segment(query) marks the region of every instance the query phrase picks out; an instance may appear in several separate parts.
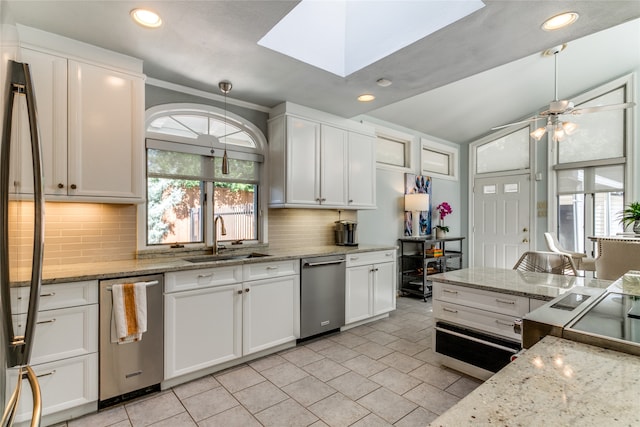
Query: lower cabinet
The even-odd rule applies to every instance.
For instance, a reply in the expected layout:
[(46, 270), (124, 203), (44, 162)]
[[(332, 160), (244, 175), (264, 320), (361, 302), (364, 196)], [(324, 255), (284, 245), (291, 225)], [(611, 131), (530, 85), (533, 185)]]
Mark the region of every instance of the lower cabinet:
[(433, 347), (441, 363), (455, 369), (484, 380), (509, 363), (511, 356), (521, 349), (521, 335), (514, 331), (515, 321), (522, 318), (538, 300), (531, 300), (527, 297), (438, 282), (433, 280), (433, 309), (435, 328), (433, 336)]
[(221, 363), (241, 356), (242, 288), (241, 283), (175, 293), (165, 295), (165, 380)]
[[(72, 411), (73, 416), (80, 415), (73, 409), (98, 401), (98, 281), (85, 281), (41, 286), (40, 309), (37, 316), (34, 343), (31, 358), (31, 365), (38, 378), (41, 390), (43, 423), (48, 424), (47, 418), (54, 420), (56, 416), (63, 419), (62, 411)], [(18, 330), (24, 328), (29, 288), (15, 288), (12, 306)], [(32, 400), (28, 382), (24, 379), (20, 402), (15, 419), (16, 423), (27, 422), (31, 419)], [(17, 380), (17, 371), (9, 368), (7, 378), (7, 397), (11, 396)]]
[(359, 253), (347, 256), (345, 308), (346, 308), (345, 319), (346, 324), (362, 321), (375, 316), (386, 313), (395, 309), (396, 287), (396, 250)]
[[(165, 293), (165, 380), (177, 377), (293, 341), (299, 336), (299, 260), (286, 262), (276, 262), (245, 265), (242, 274), (243, 282)], [(177, 281), (172, 275), (179, 274), (177, 284), (198, 281), (189, 278), (187, 273), (197, 276), (217, 276), (216, 268), (209, 271), (200, 270), (192, 272), (166, 273), (166, 282)]]

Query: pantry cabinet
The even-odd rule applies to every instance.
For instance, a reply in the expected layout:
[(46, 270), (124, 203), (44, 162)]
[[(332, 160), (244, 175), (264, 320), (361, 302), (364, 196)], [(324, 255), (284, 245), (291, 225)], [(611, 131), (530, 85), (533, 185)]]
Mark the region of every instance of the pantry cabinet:
[[(138, 70), (110, 65), (112, 55), (120, 55), (96, 48), (96, 53), (83, 44), (83, 53), (91, 53), (92, 58), (85, 60), (73, 54), (62, 54), (60, 49), (48, 50), (40, 32), (33, 36), (27, 31), (27, 39), (33, 37), (37, 42), (26, 43), (18, 49), (18, 60), (29, 64), (33, 80), (41, 139), (46, 200), (137, 203), (144, 201), (144, 146), (144, 77)], [(20, 107), (23, 111), (14, 117), (15, 140), (19, 141), (13, 164), (17, 166), (13, 178), (15, 194), (31, 194), (34, 188), (30, 178), (31, 160), (26, 104), (21, 100)], [(53, 40), (64, 39), (59, 43), (73, 51), (74, 42), (51, 34)]]
[(343, 119), (336, 121), (329, 115), (289, 103), (282, 107), (276, 107), (269, 122), (270, 184), (270, 207), (279, 207), (354, 209), (375, 208), (375, 140), (372, 133), (358, 123)]

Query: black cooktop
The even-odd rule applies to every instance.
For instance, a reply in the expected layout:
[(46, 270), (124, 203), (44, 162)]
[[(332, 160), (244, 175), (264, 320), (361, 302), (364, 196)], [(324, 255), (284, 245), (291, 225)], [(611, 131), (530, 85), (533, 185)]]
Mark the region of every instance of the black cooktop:
[(609, 293), (598, 302), (591, 307), (581, 316), (568, 327), (570, 329), (604, 337), (635, 343), (640, 343), (640, 296), (615, 293)]

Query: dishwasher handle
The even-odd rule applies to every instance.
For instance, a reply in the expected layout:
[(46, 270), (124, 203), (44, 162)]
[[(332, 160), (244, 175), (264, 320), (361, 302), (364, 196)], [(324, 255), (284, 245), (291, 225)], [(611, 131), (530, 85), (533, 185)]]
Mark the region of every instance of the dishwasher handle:
[(303, 264), (303, 268), (306, 267), (313, 267), (327, 265), (341, 264), (345, 262), (344, 258), (339, 260), (328, 261), (316, 262), (306, 262)]

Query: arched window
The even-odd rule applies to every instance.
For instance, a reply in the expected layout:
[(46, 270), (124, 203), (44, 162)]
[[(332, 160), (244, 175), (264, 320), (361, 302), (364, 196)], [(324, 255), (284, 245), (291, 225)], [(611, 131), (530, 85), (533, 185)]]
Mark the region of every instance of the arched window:
[[(147, 202), (144, 211), (144, 232), (140, 229), (139, 247), (156, 247), (160, 245), (209, 246), (216, 242), (257, 242), (262, 240), (259, 201), (260, 183), (262, 175), (263, 153), (266, 141), (259, 129), (241, 117), (215, 107), (197, 104), (167, 104), (150, 108), (146, 114), (146, 168)], [(229, 170), (227, 175), (222, 172), (223, 154), (227, 153)]]

